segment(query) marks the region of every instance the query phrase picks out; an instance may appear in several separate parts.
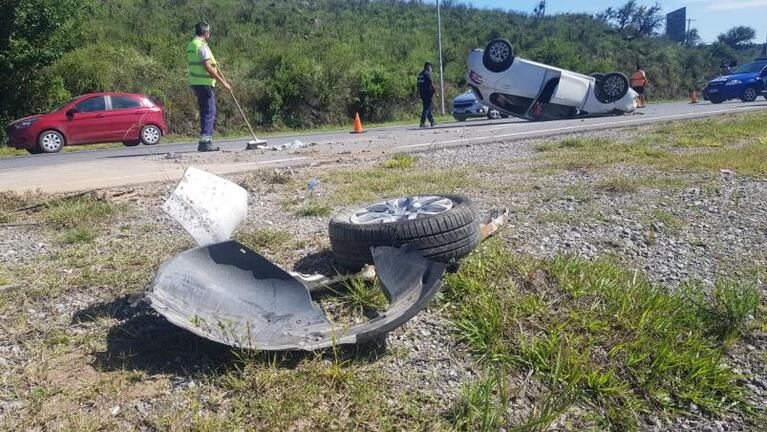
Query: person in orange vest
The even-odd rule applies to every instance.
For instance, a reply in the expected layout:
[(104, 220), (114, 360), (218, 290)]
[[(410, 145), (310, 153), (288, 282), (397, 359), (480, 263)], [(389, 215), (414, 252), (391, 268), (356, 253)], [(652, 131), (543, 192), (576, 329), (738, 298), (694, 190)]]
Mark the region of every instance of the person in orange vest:
[(634, 91), (638, 92), (638, 108), (643, 108), (646, 106), (645, 89), (648, 83), (647, 77), (640, 64), (636, 64), (636, 71), (631, 74), (630, 85)]

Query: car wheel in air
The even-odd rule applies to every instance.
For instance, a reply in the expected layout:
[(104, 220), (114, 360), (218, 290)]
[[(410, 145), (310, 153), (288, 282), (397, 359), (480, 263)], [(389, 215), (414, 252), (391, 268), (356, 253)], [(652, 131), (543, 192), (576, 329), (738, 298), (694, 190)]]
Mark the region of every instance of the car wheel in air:
[(498, 38), (489, 42), (484, 51), (483, 56), (483, 63), (486, 68), (492, 72), (502, 72), (508, 69), (514, 61), (514, 53), (512, 45), (507, 40)]
[(140, 141), (127, 141), (123, 142), (123, 145), (127, 147), (133, 147), (137, 146), (142, 142)]
[(384, 246), (399, 247), (409, 244), (420, 250), (425, 258), (441, 262), (447, 262), (467, 256), (480, 243), (480, 220), (477, 208), (473, 202), (467, 198), (455, 195), (443, 195), (441, 196), (415, 196), (395, 198), (361, 206), (347, 210), (332, 219), (329, 225), (329, 236), (335, 260), (338, 265), (349, 270), (356, 270), (367, 264), (372, 264), (371, 247)]
[(589, 75), (594, 78), (595, 78), (596, 81), (600, 82), (604, 80), (605, 76), (605, 74), (601, 73), (593, 73)]
[(617, 72), (613, 72), (605, 75), (604, 79), (600, 82), (601, 92), (604, 99), (605, 103), (610, 103), (618, 101), (626, 95), (629, 89), (629, 83), (628, 79), (624, 74)]
[(154, 125), (147, 125), (142, 128), (140, 134), (140, 140), (143, 144), (148, 145), (153, 145), (157, 144), (160, 140), (162, 133), (158, 127)]
[(46, 130), (39, 135), (38, 140), (38, 149), (43, 153), (56, 153), (60, 151), (65, 144), (65, 139), (63, 135), (59, 132), (55, 130)]
[(758, 92), (756, 88), (749, 86), (744, 91), (742, 97), (741, 95), (741, 100), (744, 102), (751, 102), (755, 101), (758, 95)]

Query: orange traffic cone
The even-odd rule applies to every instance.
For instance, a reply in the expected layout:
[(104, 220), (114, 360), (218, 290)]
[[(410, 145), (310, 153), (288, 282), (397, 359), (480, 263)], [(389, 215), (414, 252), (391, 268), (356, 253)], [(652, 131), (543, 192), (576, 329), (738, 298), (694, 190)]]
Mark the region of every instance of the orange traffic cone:
[(698, 99), (697, 92), (698, 91), (692, 90), (689, 93), (691, 102), (689, 103), (693, 104), (697, 104), (698, 103)]
[(359, 134), (357, 133), (362, 133), (364, 132), (359, 114), (357, 113), (356, 112), (355, 117), (354, 124), (352, 133)]

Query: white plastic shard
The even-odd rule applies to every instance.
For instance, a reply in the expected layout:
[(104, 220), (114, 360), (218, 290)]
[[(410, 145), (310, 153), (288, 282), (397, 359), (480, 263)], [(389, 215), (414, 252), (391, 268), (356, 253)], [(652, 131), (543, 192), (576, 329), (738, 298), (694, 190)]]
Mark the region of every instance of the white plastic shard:
[(162, 207), (164, 211), (178, 222), (195, 240), (201, 247), (229, 240), (234, 231), (247, 216), (248, 193), (245, 189), (230, 181), (202, 170), (193, 167), (189, 167), (175, 189)]

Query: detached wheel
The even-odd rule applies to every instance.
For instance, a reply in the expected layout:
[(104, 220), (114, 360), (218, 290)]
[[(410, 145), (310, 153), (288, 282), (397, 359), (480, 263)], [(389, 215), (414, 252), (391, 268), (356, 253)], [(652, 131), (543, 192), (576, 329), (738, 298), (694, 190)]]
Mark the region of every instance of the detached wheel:
[(473, 202), (467, 198), (454, 195), (442, 196), (415, 196), (390, 199), (350, 209), (333, 218), (329, 225), (329, 236), (336, 263), (341, 267), (351, 270), (357, 270), (366, 264), (372, 264), (371, 247), (383, 246), (400, 247), (406, 244), (412, 244), (428, 259), (441, 262), (447, 262), (467, 256), (480, 243), (480, 220), (477, 209)]
[(140, 133), (140, 140), (143, 144), (148, 145), (154, 145), (159, 143), (162, 133), (158, 127), (154, 125), (148, 125), (143, 127)]
[(38, 138), (38, 150), (43, 153), (55, 153), (60, 152), (65, 144), (65, 139), (63, 135), (59, 132), (55, 130), (48, 130), (41, 133)]
[(743, 95), (742, 93), (741, 100), (744, 102), (751, 102), (755, 101), (758, 95), (758, 92), (756, 88), (750, 86), (745, 89)]
[(142, 142), (140, 141), (127, 141), (123, 142), (123, 145), (127, 147), (133, 147), (137, 146)]
[(509, 68), (515, 59), (513, 48), (509, 41), (499, 38), (489, 42), (484, 51), (483, 56), (483, 63), (486, 68), (492, 72), (503, 72)]
[(603, 80), (597, 82), (601, 91), (600, 91), (598, 95), (603, 97), (602, 103), (610, 103), (618, 101), (626, 95), (629, 89), (629, 82), (627, 77), (621, 73), (613, 72), (605, 75)]

